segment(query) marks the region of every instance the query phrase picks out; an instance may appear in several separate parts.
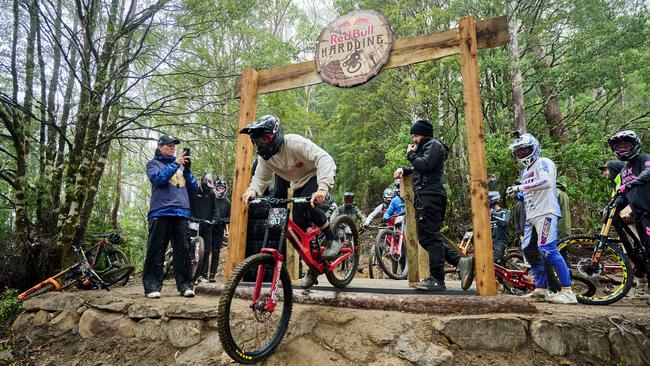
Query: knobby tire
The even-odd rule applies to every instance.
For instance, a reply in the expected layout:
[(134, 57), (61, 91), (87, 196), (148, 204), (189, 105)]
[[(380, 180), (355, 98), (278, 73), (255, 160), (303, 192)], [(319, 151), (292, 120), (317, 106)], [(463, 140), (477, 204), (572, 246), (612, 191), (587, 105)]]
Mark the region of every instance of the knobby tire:
[[(620, 266), (620, 274), (623, 278), (617, 288), (610, 294), (602, 296), (595, 294), (588, 296), (576, 293), (576, 297), (580, 303), (591, 305), (607, 305), (612, 304), (620, 300), (628, 293), (632, 286), (633, 280), (633, 272), (631, 264), (628, 258), (620, 249), (610, 242), (606, 242), (601, 258), (601, 262), (608, 259), (613, 263)], [(573, 272), (579, 271), (575, 262), (579, 259), (589, 260), (594, 247), (599, 244), (599, 238), (595, 236), (583, 235), (573, 235), (562, 239), (558, 245), (558, 249), (566, 261), (573, 276)], [(598, 286), (600, 282), (596, 276), (591, 276), (585, 273), (577, 273), (585, 276)], [(577, 248), (583, 246), (582, 255), (577, 255), (573, 254), (572, 248)]]
[(217, 317), (218, 321), (218, 332), (222, 346), (228, 355), (237, 362), (245, 364), (254, 364), (262, 361), (271, 355), (280, 343), (286, 333), (291, 315), (292, 307), (292, 296), (291, 281), (285, 266), (283, 266), (280, 274), (281, 288), (279, 285), (277, 291), (282, 291), (283, 299), (282, 307), (278, 306), (274, 311), (281, 311), (279, 325), (272, 338), (267, 344), (257, 350), (245, 350), (234, 340), (230, 322), (230, 314), (232, 302), (236, 295), (236, 291), (239, 283), (243, 280), (245, 275), (252, 269), (256, 269), (261, 264), (272, 266), (276, 265), (272, 255), (265, 253), (259, 253), (247, 258), (239, 265), (234, 270), (225, 286), (220, 298)]

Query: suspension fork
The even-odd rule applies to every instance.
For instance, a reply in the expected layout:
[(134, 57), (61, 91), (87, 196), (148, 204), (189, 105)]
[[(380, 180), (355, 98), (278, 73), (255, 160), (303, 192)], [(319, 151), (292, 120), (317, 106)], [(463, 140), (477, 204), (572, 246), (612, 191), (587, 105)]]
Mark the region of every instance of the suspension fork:
[[(283, 263), (283, 257), (276, 249), (270, 248), (264, 248), (260, 251), (263, 253), (268, 253), (272, 255), (274, 260), (274, 268), (270, 291), (270, 297), (268, 303), (264, 305), (264, 310), (268, 312), (273, 312), (277, 304), (277, 291), (278, 283)], [(258, 265), (254, 291), (252, 298), (251, 307), (254, 308), (259, 300), (263, 283), (264, 271), (264, 264)]]

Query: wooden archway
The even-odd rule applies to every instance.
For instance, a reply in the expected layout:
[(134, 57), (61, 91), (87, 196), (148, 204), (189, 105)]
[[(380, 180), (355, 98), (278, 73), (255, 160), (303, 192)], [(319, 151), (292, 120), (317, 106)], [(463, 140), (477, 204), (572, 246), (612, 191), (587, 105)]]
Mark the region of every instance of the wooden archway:
[[(486, 159), (479, 86), (478, 49), (496, 47), (507, 43), (509, 35), (506, 17), (491, 18), (477, 22), (473, 17), (467, 16), (459, 19), (459, 28), (417, 36), (396, 41), (389, 60), (383, 69), (393, 68), (460, 54), (464, 96), (464, 106), (470, 174), (470, 186), (473, 228), (474, 232), (476, 286), (479, 295), (496, 295), (490, 221), (488, 209)], [(240, 110), (238, 122), (238, 130), (255, 119), (257, 95), (322, 83), (313, 60), (305, 62), (262, 70), (246, 69), (237, 80), (236, 94), (240, 99)], [(248, 136), (237, 134), (235, 162), (228, 255), (225, 271), (227, 277), (244, 258), (246, 244), (248, 211), (240, 199), (251, 179), (253, 147)], [(410, 227), (416, 227), (413, 222)]]

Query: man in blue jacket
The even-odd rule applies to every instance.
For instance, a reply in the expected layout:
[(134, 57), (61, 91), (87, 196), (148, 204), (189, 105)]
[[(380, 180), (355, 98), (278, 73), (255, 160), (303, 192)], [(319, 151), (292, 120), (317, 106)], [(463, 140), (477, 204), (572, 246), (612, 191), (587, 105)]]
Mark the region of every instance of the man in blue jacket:
[(181, 141), (169, 135), (162, 135), (159, 139), (154, 158), (147, 163), (146, 170), (147, 175), (152, 185), (152, 189), (148, 219), (148, 236), (147, 251), (144, 265), (143, 280), (145, 295), (149, 298), (160, 298), (164, 275), (163, 264), (168, 242), (172, 242), (176, 286), (181, 295), (187, 297), (194, 297), (193, 286), (186, 232), (190, 215), (190, 207), (188, 189), (194, 191), (198, 190), (197, 182), (190, 170), (191, 163), (189, 157), (184, 154), (176, 156), (176, 146)]

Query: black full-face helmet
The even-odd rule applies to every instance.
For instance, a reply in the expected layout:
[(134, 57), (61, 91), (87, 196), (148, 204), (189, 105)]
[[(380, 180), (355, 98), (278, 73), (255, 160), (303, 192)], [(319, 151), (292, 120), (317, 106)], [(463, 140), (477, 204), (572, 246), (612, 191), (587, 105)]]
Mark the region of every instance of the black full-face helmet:
[(265, 115), (240, 130), (240, 133), (249, 135), (259, 154), (265, 161), (269, 159), (278, 152), (280, 147), (284, 141), (283, 132), (278, 118), (272, 115)]
[(221, 179), (218, 179), (215, 183), (215, 193), (217, 198), (221, 199), (225, 197), (227, 189), (227, 186), (225, 181)]
[(497, 191), (489, 191), (488, 194), (489, 207), (491, 207), (501, 201), (501, 196), (499, 192)]
[(608, 142), (612, 150), (620, 161), (628, 161), (634, 158), (640, 153), (641, 145), (641, 141), (635, 132), (631, 130), (624, 130), (618, 132), (608, 139)]
[(204, 194), (208, 194), (214, 187), (214, 180), (212, 174), (208, 173), (205, 173), (201, 176), (200, 181), (200, 188), (202, 193)]

